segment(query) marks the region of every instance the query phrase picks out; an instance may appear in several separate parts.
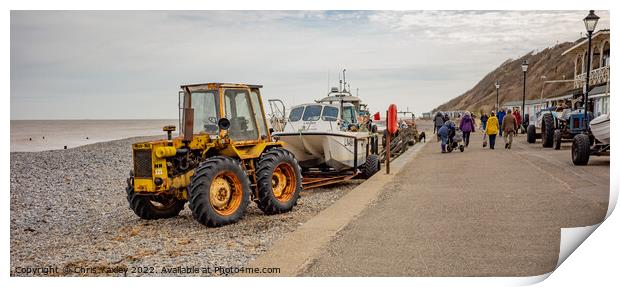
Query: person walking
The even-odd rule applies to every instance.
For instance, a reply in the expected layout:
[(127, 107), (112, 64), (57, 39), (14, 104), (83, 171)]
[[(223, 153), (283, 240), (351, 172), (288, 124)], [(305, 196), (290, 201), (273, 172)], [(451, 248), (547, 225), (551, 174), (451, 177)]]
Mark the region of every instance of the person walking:
[[(500, 126), (501, 128), (503, 119), (506, 114), (506, 113), (503, 108), (499, 110), (497, 114), (497, 118), (499, 122), (499, 128)], [(499, 129), (499, 136), (502, 136), (503, 134), (503, 133), (502, 129)]]
[(505, 149), (510, 149), (513, 139), (513, 135), (516, 131), (518, 126), (517, 127), (517, 122), (516, 117), (512, 115), (512, 111), (508, 108), (507, 113), (502, 122), (501, 129), (502, 131), (503, 129), (503, 136), (505, 144)]
[(485, 111), (484, 114), (483, 112), (480, 119), (481, 121), (481, 126), (483, 131), (487, 130), (486, 129), (486, 126), (488, 118), (489, 118), (487, 114), (486, 113)]
[(494, 112), (491, 112), (490, 117), (488, 118), (485, 131), (489, 138), (489, 143), (490, 149), (494, 149), (495, 145), (496, 136), (497, 136), (499, 128), (498, 118), (496, 117)]
[(449, 137), (453, 132), (456, 126), (456, 124), (448, 119), (444, 124), (443, 126), (439, 128), (437, 133), (441, 140), (441, 153), (446, 153), (446, 147), (448, 140)]
[(465, 112), (464, 116), (461, 119), (459, 127), (463, 133), (463, 139), (466, 147), (468, 147), (469, 142), (470, 138), (470, 134), (475, 131), (475, 125), (474, 120), (471, 115), (470, 112)]
[[(441, 113), (443, 112), (437, 112), (433, 120), (434, 122), (434, 133), (439, 133), (438, 132), (438, 131), (444, 124), (444, 115)], [(439, 142), (440, 138), (439, 135), (437, 134), (437, 139)]]
[(522, 128), (522, 118), (520, 112), (518, 108), (515, 108), (514, 113), (513, 111), (513, 116), (515, 117), (517, 125), (517, 131), (515, 132), (515, 136), (516, 135), (518, 131)]

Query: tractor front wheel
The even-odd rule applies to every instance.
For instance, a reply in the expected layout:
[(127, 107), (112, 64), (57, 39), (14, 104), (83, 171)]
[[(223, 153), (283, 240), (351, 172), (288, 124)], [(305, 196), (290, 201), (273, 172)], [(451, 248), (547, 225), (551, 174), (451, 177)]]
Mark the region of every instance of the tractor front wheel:
[(128, 184), (126, 188), (127, 197), (130, 207), (139, 218), (150, 220), (157, 219), (176, 217), (184, 207), (185, 201), (170, 197), (145, 195), (135, 194), (131, 178), (127, 179)]
[(264, 213), (269, 215), (288, 212), (292, 210), (298, 199), (302, 188), (302, 177), (299, 165), (292, 153), (282, 148), (274, 148), (265, 152), (259, 159), (256, 173), (257, 177), (258, 195), (258, 206)]
[(234, 223), (242, 218), (249, 203), (250, 199), (250, 182), (248, 177), (238, 162), (231, 158), (223, 156), (215, 156), (204, 161), (196, 170), (195, 174), (191, 179), (189, 190), (189, 206), (192, 211), (193, 217), (200, 223), (209, 227), (217, 227)]
[(536, 127), (533, 125), (529, 125), (527, 128), (527, 142), (530, 143), (535, 143), (536, 139)]
[(541, 130), (542, 142), (542, 146), (546, 148), (551, 147), (553, 146), (554, 124), (554, 120), (553, 115), (548, 113), (543, 115)]
[(590, 141), (588, 136), (584, 134), (578, 134), (573, 138), (572, 149), (572, 161), (574, 165), (587, 165), (589, 160), (590, 150)]

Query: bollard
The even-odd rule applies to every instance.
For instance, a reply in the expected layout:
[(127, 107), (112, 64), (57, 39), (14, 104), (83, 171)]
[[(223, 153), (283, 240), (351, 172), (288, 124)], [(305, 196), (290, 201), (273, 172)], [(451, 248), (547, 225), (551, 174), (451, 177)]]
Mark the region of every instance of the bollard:
[[(389, 174), (390, 172), (390, 161), (391, 141), (391, 134), (389, 130), (388, 130), (386, 134), (387, 134), (386, 143), (387, 150), (386, 151), (386, 174)], [(390, 112), (386, 111), (386, 127), (387, 129), (389, 118), (389, 113)]]

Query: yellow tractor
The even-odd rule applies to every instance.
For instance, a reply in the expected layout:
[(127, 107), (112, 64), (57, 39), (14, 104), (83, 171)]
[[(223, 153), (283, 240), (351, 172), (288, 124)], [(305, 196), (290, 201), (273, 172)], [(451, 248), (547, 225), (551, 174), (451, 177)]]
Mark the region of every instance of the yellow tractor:
[(275, 214), (291, 211), (296, 204), (302, 187), (302, 177), (299, 165), (292, 153), (282, 147), (284, 143), (272, 140), (262, 102), (259, 85), (216, 83), (183, 85), (179, 94), (179, 124), (181, 129), (178, 137), (173, 138), (174, 125), (162, 128), (167, 134), (167, 139), (133, 144), (133, 169), (127, 182), (127, 198), (131, 209), (142, 219), (157, 219), (177, 216), (187, 201), (195, 219), (206, 226), (213, 227), (234, 223), (242, 217), (251, 199), (266, 214)]

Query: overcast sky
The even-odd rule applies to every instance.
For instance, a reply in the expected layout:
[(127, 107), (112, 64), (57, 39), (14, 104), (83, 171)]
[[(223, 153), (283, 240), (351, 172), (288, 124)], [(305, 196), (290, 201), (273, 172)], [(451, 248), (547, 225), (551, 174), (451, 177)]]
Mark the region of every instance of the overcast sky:
[[(99, 119), (176, 118), (178, 85), (199, 82), (238, 82), (264, 85), (263, 98), (280, 98), (289, 106), (311, 101), (325, 96), (328, 88), (328, 70), (331, 75), (331, 86), (336, 86), (340, 69), (347, 68), (347, 79), (373, 111), (384, 111), (391, 102), (417, 113), (425, 112), (473, 87), (481, 78), (508, 58), (517, 58), (531, 50), (541, 50), (560, 42), (576, 40), (585, 29), (582, 21), (588, 11), (254, 11), (11, 11), (11, 119)], [(609, 28), (609, 12), (597, 11), (601, 19), (597, 28)]]

